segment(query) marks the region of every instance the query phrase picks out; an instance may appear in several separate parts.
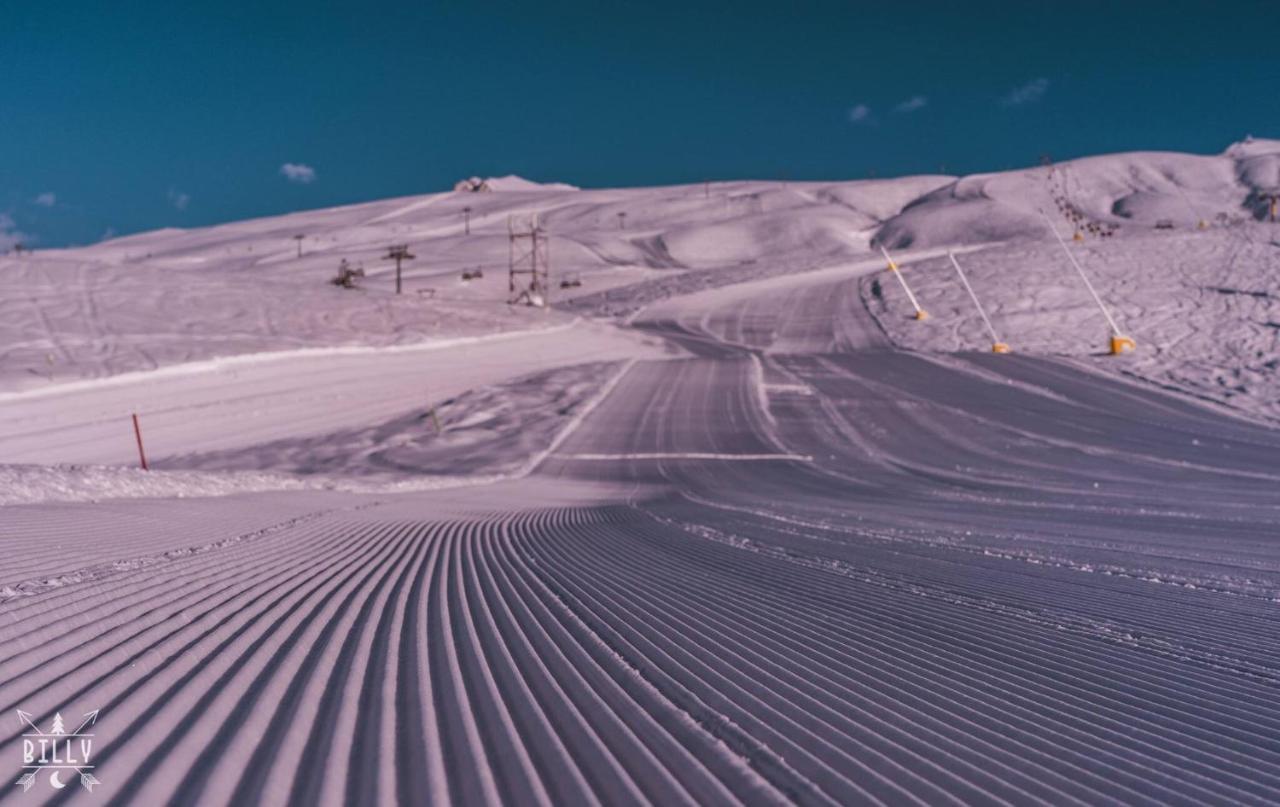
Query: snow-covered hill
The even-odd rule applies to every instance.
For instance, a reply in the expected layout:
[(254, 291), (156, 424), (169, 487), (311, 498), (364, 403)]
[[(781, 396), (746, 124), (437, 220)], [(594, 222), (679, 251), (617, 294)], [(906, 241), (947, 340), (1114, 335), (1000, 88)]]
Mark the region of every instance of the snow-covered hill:
[(1221, 225), (1245, 219), (1262, 220), (1270, 217), (1268, 196), (1280, 193), (1280, 141), (1251, 139), (1229, 147), (1222, 155), (1206, 156), (1160, 152), (1137, 152), (1085, 158), (1038, 169), (968, 176), (936, 189), (911, 202), (878, 230), (877, 241), (892, 247), (978, 243), (1021, 237), (1042, 238), (1045, 229), (1037, 211), (1075, 211), (1076, 223), (1101, 229), (1148, 230), (1163, 221), (1177, 227), (1197, 227), (1201, 221)]
[[(979, 320), (944, 259), (914, 265), (915, 250), (983, 245), (964, 259), (997, 324), (1015, 350), (1074, 355), (1093, 354), (1105, 338), (1106, 326), (1047, 230), (1040, 211), (1047, 211), (1064, 237), (1078, 231), (1083, 241), (1070, 244), (1138, 343), (1137, 354), (1108, 365), (1274, 418), (1280, 390), (1273, 359), (1280, 315), (1274, 311), (1280, 228), (1269, 221), (1270, 194), (1280, 187), (1280, 141), (1249, 139), (1215, 156), (1144, 152), (1093, 157), (1032, 169), (959, 178), (936, 176), (828, 183), (730, 182), (648, 188), (585, 190), (506, 177), (483, 181), (489, 192), (450, 191), (185, 230), (167, 229), (110, 240), (87, 248), (43, 251), (0, 259), (0, 391), (38, 390), (84, 380), (226, 356), (350, 345), (391, 346), (566, 326), (574, 315), (625, 315), (652, 301), (749, 280), (857, 264), (864, 267), (882, 243), (895, 251), (934, 317), (925, 323), (907, 322), (896, 284), (887, 281), (872, 307), (900, 344), (937, 351), (987, 347)], [(508, 224), (535, 215), (551, 237), (552, 311), (508, 305)], [(415, 257), (404, 265), (404, 295), (394, 295), (394, 263), (384, 258), (392, 244), (408, 244)], [(345, 291), (329, 283), (342, 260), (367, 272), (357, 289)]]

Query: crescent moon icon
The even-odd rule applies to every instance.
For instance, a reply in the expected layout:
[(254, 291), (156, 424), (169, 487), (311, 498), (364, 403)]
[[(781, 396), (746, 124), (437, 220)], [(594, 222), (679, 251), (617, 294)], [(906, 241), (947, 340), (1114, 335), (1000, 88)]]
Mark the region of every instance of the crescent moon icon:
[(50, 776), (50, 785), (54, 788), (60, 790), (66, 787), (66, 784), (60, 781), (59, 778), (61, 771), (56, 769)]

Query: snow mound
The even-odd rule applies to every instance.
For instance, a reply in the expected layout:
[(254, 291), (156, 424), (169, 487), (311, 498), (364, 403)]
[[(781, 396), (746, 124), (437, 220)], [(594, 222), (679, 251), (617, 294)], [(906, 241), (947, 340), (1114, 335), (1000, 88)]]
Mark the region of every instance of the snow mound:
[(827, 208), (792, 210), (747, 216), (730, 221), (676, 228), (663, 236), (663, 242), (673, 258), (685, 265), (709, 265), (752, 262), (769, 257), (806, 252), (817, 258), (825, 256), (845, 256), (868, 249), (867, 237), (858, 234), (873, 222), (847, 209), (831, 206)]
[(981, 243), (1047, 236), (1039, 211), (1048, 212), (1062, 229), (1091, 225), (1100, 231), (1124, 227), (1149, 229), (1160, 226), (1193, 227), (1251, 216), (1260, 220), (1268, 213), (1269, 196), (1280, 192), (1280, 140), (1251, 140), (1230, 146), (1222, 155), (1206, 156), (1164, 152), (1136, 152), (1082, 158), (1037, 169), (963, 177), (907, 203), (901, 212), (887, 220), (875, 235), (875, 242), (893, 248)]
[(565, 183), (539, 183), (514, 175), (505, 175), (507, 176), (486, 179), (485, 181), (492, 190), (501, 192), (524, 191), (577, 191), (578, 187)]
[(1012, 180), (1004, 175), (980, 175), (961, 179), (935, 190), (912, 202), (902, 212), (888, 220), (876, 233), (873, 242), (894, 249), (993, 242), (1031, 236), (1043, 231), (1043, 224), (1035, 210), (1048, 202), (1035, 198), (1035, 183)]
[(1257, 138), (1248, 135), (1244, 140), (1231, 145), (1223, 152), (1226, 156), (1237, 159), (1268, 154), (1280, 154), (1280, 140), (1275, 139)]
[(514, 175), (508, 175), (501, 177), (495, 177), (486, 178), (472, 177), (462, 180), (455, 184), (454, 190), (461, 192), (522, 192), (545, 191), (575, 191), (580, 189), (575, 186), (563, 183), (539, 183)]

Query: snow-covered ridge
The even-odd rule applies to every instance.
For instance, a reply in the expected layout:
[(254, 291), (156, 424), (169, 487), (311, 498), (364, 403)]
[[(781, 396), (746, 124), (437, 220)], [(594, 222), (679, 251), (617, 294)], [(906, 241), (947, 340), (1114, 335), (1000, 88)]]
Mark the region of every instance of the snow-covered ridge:
[(928, 246), (999, 241), (1021, 237), (1040, 238), (1045, 230), (1038, 211), (1056, 211), (1062, 203), (1071, 206), (1084, 219), (1102, 226), (1151, 228), (1162, 221), (1181, 228), (1248, 217), (1259, 221), (1270, 216), (1268, 195), (1280, 192), (1280, 140), (1252, 140), (1231, 145), (1222, 155), (1206, 156), (1167, 152), (1135, 152), (1084, 158), (1040, 168), (964, 177), (932, 191), (911, 202), (878, 230), (876, 240), (891, 247)]
[[(1197, 288), (1229, 288), (1249, 293), (1247, 319), (1262, 329), (1237, 351), (1230, 322), (1204, 320), (1193, 306), (1184, 327), (1204, 335), (1208, 354), (1182, 355), (1176, 333), (1159, 346), (1162, 378), (1188, 377), (1184, 365), (1235, 365), (1266, 346), (1271, 329), (1267, 223), (1271, 193), (1280, 187), (1280, 140), (1247, 139), (1216, 155), (1139, 152), (1092, 157), (1016, 171), (963, 177), (925, 176), (838, 182), (722, 182), (630, 189), (580, 189), (510, 176), (480, 180), (495, 193), (455, 191), (371, 202), (187, 230), (166, 229), (119, 238), (89, 247), (0, 258), (0, 391), (26, 390), (232, 356), (350, 346), (399, 346), (544, 327), (567, 321), (563, 314), (507, 306), (508, 222), (535, 214), (551, 238), (553, 306), (578, 301), (575, 310), (598, 314), (632, 311), (646, 302), (750, 279), (792, 274), (867, 261), (881, 243), (895, 250), (991, 244), (1024, 244), (1024, 260), (1052, 268), (1061, 260), (1039, 214), (1046, 209), (1065, 236), (1079, 226), (1097, 257), (1087, 259), (1105, 287), (1108, 272), (1123, 271), (1125, 284), (1138, 289), (1169, 285), (1160, 267), (1183, 253), (1172, 239), (1155, 238), (1157, 225), (1194, 234), (1204, 265), (1182, 262), (1178, 289), (1166, 288), (1140, 304), (1149, 313)], [(1045, 296), (1033, 282), (991, 286), (976, 254), (971, 264), (998, 314), (1017, 309), (1022, 349), (1075, 353), (1074, 346), (1042, 335), (1091, 326), (1072, 290)], [(394, 264), (384, 259), (391, 244), (408, 244), (416, 257), (404, 265), (404, 295), (394, 296)], [(356, 291), (329, 284), (341, 261), (364, 268), (366, 275)], [(960, 319), (938, 325), (953, 330), (968, 317), (963, 299), (936, 305)], [(1265, 391), (1274, 372), (1259, 364), (1249, 388)], [(939, 294), (951, 295), (945, 264), (938, 263)], [(1106, 263), (1112, 247), (1127, 255), (1124, 270)], [(917, 346), (953, 350), (954, 341), (926, 339)], [(1230, 283), (1222, 279), (1222, 260), (1231, 265)], [(1115, 299), (1122, 312), (1135, 301)]]

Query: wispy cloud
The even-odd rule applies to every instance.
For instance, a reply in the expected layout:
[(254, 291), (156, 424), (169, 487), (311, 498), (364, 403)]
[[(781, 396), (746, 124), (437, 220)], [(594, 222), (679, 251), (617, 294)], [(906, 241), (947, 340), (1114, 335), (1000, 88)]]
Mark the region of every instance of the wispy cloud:
[(1036, 102), (1046, 94), (1050, 83), (1048, 79), (1041, 77), (1032, 80), (1015, 88), (1000, 99), (1002, 106), (1020, 106)]
[(872, 110), (868, 105), (860, 103), (849, 109), (848, 116), (849, 120), (856, 124), (861, 124), (870, 123), (873, 118)]
[(43, 192), (36, 196), (33, 201), (35, 205), (51, 208), (57, 204), (57, 195), (53, 192)]
[(166, 195), (169, 202), (176, 210), (183, 211), (188, 207), (191, 199), (190, 195), (173, 188), (171, 188)]
[(317, 174), (314, 168), (305, 164), (287, 162), (280, 167), (279, 172), (291, 182), (303, 184), (308, 184), (317, 180)]
[(894, 112), (899, 113), (909, 113), (917, 111), (928, 105), (928, 98), (922, 95), (916, 95), (901, 102), (894, 107)]
[(0, 251), (7, 252), (19, 243), (28, 243), (31, 239), (25, 234), (17, 229), (17, 225), (8, 214), (0, 213)]

